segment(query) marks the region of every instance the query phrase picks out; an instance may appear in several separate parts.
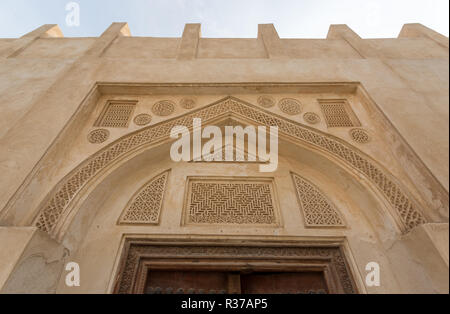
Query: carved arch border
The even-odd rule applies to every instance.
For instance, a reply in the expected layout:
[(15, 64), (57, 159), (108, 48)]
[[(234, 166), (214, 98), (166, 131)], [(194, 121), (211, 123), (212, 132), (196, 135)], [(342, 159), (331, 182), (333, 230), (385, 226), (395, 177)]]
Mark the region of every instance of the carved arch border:
[(153, 259), (166, 260), (170, 263), (175, 260), (185, 266), (198, 267), (198, 262), (207, 259), (207, 268), (212, 269), (218, 261), (222, 267), (229, 267), (231, 258), (234, 267), (239, 267), (236, 261), (240, 261), (248, 268), (257, 269), (260, 261), (264, 261), (264, 267), (286, 267), (287, 260), (290, 266), (305, 267), (310, 270), (313, 263), (316, 269), (322, 269), (326, 274), (327, 281), (333, 293), (342, 294), (353, 294), (366, 293), (365, 288), (361, 283), (346, 238), (337, 238), (326, 240), (311, 239), (307, 241), (294, 238), (284, 239), (264, 239), (242, 240), (237, 237), (226, 237), (219, 240), (206, 237), (195, 237), (188, 239), (183, 239), (176, 237), (162, 237), (158, 235), (154, 238), (140, 237), (127, 234), (123, 236), (108, 289), (110, 293), (119, 294), (143, 294), (148, 269), (147, 265)]
[(33, 224), (43, 231), (53, 235), (56, 227), (79, 192), (95, 177), (105, 168), (115, 161), (144, 145), (155, 143), (169, 138), (171, 128), (176, 125), (182, 125), (192, 129), (192, 118), (197, 117), (208, 123), (226, 115), (234, 115), (257, 124), (268, 126), (278, 126), (279, 132), (297, 141), (308, 144), (335, 157), (360, 173), (376, 186), (398, 215), (402, 224), (401, 229), (406, 232), (418, 225), (425, 223), (426, 219), (419, 209), (417, 203), (407, 193), (390, 173), (384, 169), (368, 156), (350, 144), (329, 134), (308, 127), (255, 106), (232, 96), (229, 96), (204, 107), (185, 114), (136, 131), (123, 136), (100, 150), (84, 161), (60, 181), (47, 196), (42, 203)]

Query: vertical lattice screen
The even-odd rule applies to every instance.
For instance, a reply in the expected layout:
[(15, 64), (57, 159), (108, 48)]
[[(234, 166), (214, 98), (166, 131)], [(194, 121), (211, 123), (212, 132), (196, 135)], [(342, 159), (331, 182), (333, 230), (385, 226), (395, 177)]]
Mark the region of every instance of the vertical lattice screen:
[(351, 127), (360, 126), (359, 122), (355, 115), (345, 100), (319, 100), (320, 106), (325, 118), (328, 127)]
[(96, 127), (113, 127), (111, 128), (118, 127), (116, 128), (124, 127), (128, 127), (129, 122), (133, 113), (135, 106), (136, 102), (108, 102), (99, 118), (97, 120), (95, 124)]

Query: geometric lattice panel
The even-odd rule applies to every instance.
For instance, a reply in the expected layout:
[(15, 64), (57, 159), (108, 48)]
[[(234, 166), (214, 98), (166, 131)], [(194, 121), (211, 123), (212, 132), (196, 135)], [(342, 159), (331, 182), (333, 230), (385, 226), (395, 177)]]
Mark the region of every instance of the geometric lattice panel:
[(200, 118), (204, 121), (211, 121), (226, 114), (230, 114), (250, 120), (252, 124), (268, 126), (278, 126), (280, 133), (291, 136), (297, 141), (305, 142), (330, 153), (366, 177), (370, 182), (374, 184), (397, 212), (402, 221), (405, 232), (428, 221), (414, 201), (389, 173), (384, 171), (379, 165), (366, 155), (354, 149), (346, 143), (288, 120), (262, 111), (258, 108), (233, 97), (229, 96), (206, 107), (180, 117), (147, 127), (129, 134), (105, 147), (84, 161), (54, 187), (45, 201), (41, 204), (39, 213), (35, 219), (34, 223), (40, 230), (52, 234), (56, 231), (57, 225), (64, 222), (76, 198), (92, 179), (101, 173), (110, 165), (132, 150), (148, 143), (155, 143), (162, 139), (169, 138), (171, 130), (174, 126), (181, 125), (192, 129), (194, 117)]
[(306, 227), (344, 227), (345, 225), (335, 206), (328, 200), (318, 188), (308, 181), (298, 175), (292, 173), (293, 180), (297, 191), (299, 203), (304, 215)]
[(128, 127), (129, 122), (135, 108), (136, 102), (124, 102), (108, 102), (99, 118), (97, 120), (95, 124), (96, 127), (106, 127), (117, 128)]
[(119, 224), (158, 224), (163, 201), (163, 198), (169, 171), (167, 171), (155, 177), (141, 188), (133, 197), (123, 212), (119, 220)]
[(189, 178), (186, 198), (185, 215), (185, 223), (190, 224), (267, 224), (272, 225), (277, 223), (276, 203), (274, 197), (272, 180), (263, 178), (250, 178), (245, 180), (232, 178)]
[(319, 100), (320, 105), (326, 121), (328, 127), (350, 127), (359, 126), (360, 124), (356, 117), (348, 106), (344, 100)]

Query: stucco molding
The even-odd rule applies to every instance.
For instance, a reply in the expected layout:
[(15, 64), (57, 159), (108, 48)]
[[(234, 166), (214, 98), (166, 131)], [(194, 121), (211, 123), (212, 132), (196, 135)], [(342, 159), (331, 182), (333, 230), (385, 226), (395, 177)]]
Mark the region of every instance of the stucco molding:
[[(124, 243), (121, 256), (114, 282), (113, 293), (126, 294), (143, 292), (143, 283), (146, 277), (144, 266), (146, 260), (158, 259), (160, 260), (177, 258), (182, 263), (193, 266), (203, 259), (207, 259), (209, 264), (213, 266), (215, 261), (222, 261), (222, 264), (231, 258), (235, 260), (251, 261), (253, 266), (257, 266), (259, 261), (263, 260), (266, 267), (283, 263), (283, 260), (289, 260), (289, 264), (298, 266), (307, 265), (311, 268), (311, 262), (328, 273), (328, 282), (331, 286), (334, 293), (354, 294), (359, 292), (354, 277), (343, 243), (321, 243), (310, 241), (304, 241), (291, 243), (266, 241), (248, 241), (244, 243), (236, 243), (231, 241), (226, 243), (192, 240), (188, 241), (148, 240), (141, 238), (126, 237)], [(189, 260), (194, 259), (198, 262), (194, 264)]]
[(401, 222), (401, 230), (407, 231), (427, 221), (415, 202), (388, 171), (361, 151), (346, 142), (327, 134), (292, 121), (230, 96), (202, 108), (186, 114), (134, 132), (126, 135), (100, 150), (77, 167), (68, 175), (52, 190), (40, 208), (39, 213), (33, 224), (48, 233), (53, 234), (56, 226), (60, 223), (71, 203), (80, 191), (107, 166), (122, 156), (144, 145), (169, 138), (170, 131), (174, 125), (183, 125), (192, 129), (192, 121), (194, 117), (200, 118), (207, 123), (212, 120), (216, 120), (223, 116), (235, 115), (257, 125), (278, 126), (280, 134), (284, 134), (295, 141), (305, 143), (328, 153), (345, 163), (365, 177), (375, 185), (391, 206)]

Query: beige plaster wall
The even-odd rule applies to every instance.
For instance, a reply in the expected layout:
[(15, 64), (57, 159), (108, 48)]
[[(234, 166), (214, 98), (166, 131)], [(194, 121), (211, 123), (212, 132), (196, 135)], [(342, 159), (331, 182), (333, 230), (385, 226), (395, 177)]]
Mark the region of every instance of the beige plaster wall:
[[(366, 259), (384, 260), (382, 249), (378, 248), (384, 240), (395, 237), (395, 228), (390, 220), (383, 215), (383, 209), (363, 188), (359, 187), (341, 170), (318, 156), (312, 156), (306, 149), (288, 149), (287, 156), (281, 158), (278, 170), (270, 174), (260, 174), (257, 165), (248, 164), (244, 165), (217, 163), (213, 164), (173, 163), (168, 156), (168, 144), (140, 154), (116, 170), (111, 170), (109, 175), (101, 181), (99, 186), (90, 192), (63, 240), (64, 245), (77, 253), (71, 256), (85, 273), (82, 287), (73, 289), (66, 287), (63, 281), (59, 283), (60, 292), (72, 293), (85, 291), (97, 293), (107, 292), (111, 280), (116, 276), (114, 267), (123, 235), (130, 234), (154, 237), (175, 236), (206, 236), (223, 239), (241, 237), (282, 240), (291, 237), (319, 239), (347, 237), (358, 264), (362, 267)], [(259, 227), (255, 225), (182, 225), (185, 187), (187, 176), (225, 176), (244, 177), (274, 177), (281, 218), (281, 227)], [(349, 227), (345, 229), (305, 229), (303, 223), (303, 218), (297, 203), (295, 192), (289, 172), (294, 171), (312, 179), (336, 203)], [(159, 225), (134, 226), (117, 224), (118, 219), (130, 198), (141, 186), (164, 169), (171, 169)], [(383, 287), (386, 291), (397, 289), (396, 282), (392, 282)], [(372, 225), (385, 226), (378, 234), (372, 231)], [(363, 202), (366, 210), (359, 209)], [(363, 269), (356, 269), (356, 276)]]
[(0, 247), (2, 248), (0, 251), (0, 290), (4, 285), (14, 268), (16, 264), (33, 234), (36, 228), (32, 227), (24, 228), (14, 228), (0, 227)]
[[(59, 74), (74, 61), (70, 59), (64, 59), (56, 61), (51, 59), (42, 60), (42, 59), (23, 60), (15, 59), (1, 60), (0, 85), (0, 100), (2, 104), (0, 111), (0, 121), (1, 127), (0, 134), (0, 138), (3, 139), (13, 127), (20, 128), (21, 126), (20, 119), (24, 117), (33, 105), (33, 103), (51, 87), (56, 81)], [(12, 159), (10, 163), (14, 163)]]
[[(253, 239), (281, 241), (306, 240), (319, 243), (328, 240), (344, 239), (349, 249), (350, 262), (361, 292), (374, 293), (445, 293), (448, 289), (448, 280), (441, 275), (448, 273), (442, 258), (428, 237), (419, 230), (399, 240), (399, 233), (394, 221), (388, 214), (388, 210), (368, 187), (355, 177), (329, 160), (307, 149), (281, 143), (280, 165), (275, 173), (261, 175), (257, 165), (248, 164), (244, 165), (218, 163), (210, 164), (174, 163), (167, 157), (170, 145), (166, 144), (143, 152), (115, 169), (111, 169), (81, 201), (80, 208), (68, 228), (62, 242), (71, 252), (71, 260), (79, 263), (82, 274), (81, 287), (67, 287), (61, 277), (57, 293), (109, 293), (117, 274), (117, 266), (120, 256), (122, 241), (125, 235), (155, 239), (166, 238), (195, 239), (212, 239), (219, 241), (242, 239)], [(281, 226), (258, 227), (254, 225), (182, 225), (186, 176), (224, 176), (239, 176), (274, 177), (281, 218)], [(290, 170), (298, 173), (314, 182), (338, 208), (346, 221), (347, 228), (305, 228), (304, 223), (290, 175)], [(118, 220), (127, 203), (136, 191), (151, 178), (166, 169), (170, 169), (159, 225), (118, 225)], [(373, 260), (381, 266), (381, 287), (364, 287), (365, 265)], [(430, 248), (425, 252), (418, 247), (425, 246)], [(408, 255), (413, 254), (414, 260)]]
[(1, 277), (0, 288), (0, 294), (15, 294), (20, 293), (49, 294), (56, 293), (56, 287), (64, 268), (67, 252), (62, 245), (51, 239), (44, 233), (33, 227), (16, 228), (12, 227), (2, 227), (0, 230), (1, 239), (0, 246)]
[[(449, 289), (449, 284), (448, 277), (449, 273), (448, 262), (448, 224), (430, 225), (426, 224), (415, 229), (410, 233), (401, 237), (396, 241), (386, 250), (386, 254), (390, 259), (394, 276), (397, 280), (401, 280), (404, 292), (409, 293), (448, 293)], [(441, 229), (441, 231), (430, 232), (430, 229)], [(390, 280), (390, 278), (385, 278), (385, 280)]]
[(50, 58), (54, 59), (61, 58), (65, 59), (76, 58), (86, 52), (90, 47), (95, 42), (96, 38), (42, 38), (35, 41), (16, 57), (21, 58), (37, 58), (41, 59)]
[[(152, 120), (149, 126), (153, 126), (168, 119), (181, 116), (191, 111), (203, 108), (224, 98), (227, 94), (198, 95), (192, 94), (176, 95), (172, 94), (142, 95), (115, 95), (107, 94), (100, 97), (91, 107), (84, 116), (80, 116), (80, 121), (75, 124), (70, 134), (65, 134), (60, 140), (61, 144), (51, 151), (47, 157), (43, 160), (39, 170), (28, 184), (27, 189), (5, 216), (5, 220), (15, 224), (30, 224), (40, 208), (40, 204), (51, 190), (73, 169), (88, 157), (127, 134), (142, 129), (131, 121), (127, 128), (109, 128), (110, 136), (103, 144), (92, 144), (87, 141), (88, 134), (95, 129), (94, 124), (107, 102), (111, 100), (132, 100), (137, 102), (133, 116), (143, 113), (152, 114)], [(266, 110), (269, 112), (329, 134), (345, 141), (356, 147), (377, 161), (397, 178), (402, 178), (402, 182), (417, 195), (424, 191), (429, 191), (429, 187), (421, 187), (417, 182), (418, 175), (411, 175), (398, 158), (395, 146), (380, 128), (379, 118), (374, 119), (373, 115), (359, 97), (351, 93), (305, 93), (301, 94), (289, 93), (271, 94), (276, 102), (285, 98), (294, 98), (300, 101), (302, 105), (302, 114), (291, 116), (281, 111), (276, 105)], [(370, 134), (371, 142), (364, 144), (360, 144), (353, 141), (349, 134), (349, 128), (328, 128), (319, 105), (318, 99), (346, 99), (352, 110), (357, 116), (362, 126)], [(197, 103), (196, 108), (191, 110), (184, 109), (177, 105), (174, 113), (168, 117), (160, 117), (152, 113), (151, 109), (154, 103), (160, 100), (170, 100), (177, 104), (185, 97), (194, 98)], [(430, 218), (438, 221), (446, 218), (448, 210), (444, 204), (440, 203), (435, 204), (428, 199), (430, 195), (423, 195), (427, 203), (423, 209)], [(304, 112), (314, 112), (321, 117), (321, 121), (314, 125), (308, 125), (304, 120), (303, 116)], [(260, 94), (234, 94), (238, 99), (255, 105)], [(72, 145), (65, 145), (69, 140)]]
[[(199, 52), (194, 51), (192, 59), (168, 58), (159, 52), (156, 44), (150, 49), (142, 49), (140, 53), (149, 57), (154, 55), (158, 58), (142, 62), (135, 58), (137, 51), (131, 54), (125, 43), (139, 41), (156, 43), (159, 39), (124, 38), (121, 33), (113, 33), (121, 25), (116, 24), (91, 45), (90, 50), (83, 55), (80, 49), (79, 60), (71, 67), (58, 67), (55, 72), (49, 72), (49, 66), (35, 60), (24, 61), (21, 57), (41, 40), (59, 40), (38, 38), (16, 56), (3, 59), (4, 75), (5, 105), (1, 108), (5, 126), (3, 137), (0, 141), (3, 148), (0, 167), (5, 174), (1, 190), (0, 207), (4, 207), (14, 193), (78, 107), (95, 82), (104, 81), (129, 82), (305, 82), (361, 82), (372, 98), (398, 130), (444, 188), (448, 191), (448, 122), (438, 112), (445, 112), (448, 107), (448, 94), (445, 76), (448, 71), (448, 57), (414, 60), (400, 59), (403, 63), (402, 69), (414, 68), (416, 72), (407, 75), (404, 70), (393, 71), (385, 57), (376, 55), (376, 49), (364, 46), (366, 41), (359, 38), (359, 46), (343, 35), (343, 39), (330, 38), (322, 41), (339, 42), (341, 47), (353, 47), (351, 55), (355, 56), (354, 49), (358, 52), (358, 58), (330, 58), (329, 48), (324, 48), (324, 54), (320, 54), (313, 39), (310, 45), (314, 59), (290, 59), (290, 49), (283, 45), (277, 35), (262, 28), (259, 39), (264, 43), (266, 58), (256, 58), (241, 60), (234, 58), (195, 59)], [(61, 79), (50, 81), (50, 85), (39, 86), (46, 82), (38, 76), (22, 85), (16, 85), (20, 80), (9, 80), (9, 73), (28, 76), (31, 69), (42, 64), (43, 69), (36, 68), (36, 74), (54, 77), (58, 71)], [(404, 81), (405, 74), (411, 80), (421, 79), (439, 90), (433, 98)], [(182, 49), (181, 42), (175, 50), (175, 39), (161, 39), (161, 45), (172, 54)], [(236, 55), (230, 43), (220, 55)], [(445, 47), (433, 45), (428, 51), (443, 51), (449, 55)], [(55, 122), (49, 124), (35, 116), (46, 115)], [(418, 41), (422, 48), (424, 40), (420, 38), (401, 38), (412, 42)], [(403, 46), (385, 44), (397, 51)], [(36, 151), (35, 158), (25, 153), (29, 150)], [(236, 51), (240, 51), (240, 40), (236, 40)], [(43, 94), (28, 94), (35, 89)], [(97, 51), (97, 57), (91, 57), (93, 51)], [(67, 48), (63, 45), (60, 49), (63, 53)], [(125, 44), (121, 54), (121, 41)], [(109, 58), (107, 53), (111, 53), (115, 58)], [(429, 106), (437, 108), (430, 112)], [(376, 58), (366, 51), (375, 53)], [(19, 64), (25, 64), (21, 71)], [(52, 61), (51, 69), (56, 66)], [(64, 106), (59, 105), (64, 99)]]
[[(365, 145), (351, 144), (369, 155), (396, 177), (414, 197), (430, 222), (437, 223), (444, 229), (448, 219), (448, 39), (420, 25), (406, 25), (397, 39), (362, 39), (345, 25), (332, 25), (327, 39), (280, 39), (272, 25), (260, 25), (257, 39), (223, 39), (201, 38), (199, 25), (188, 24), (181, 38), (147, 38), (131, 37), (126, 23), (114, 23), (98, 38), (63, 39), (58, 27), (47, 25), (16, 40), (0, 40), (0, 125), (0, 225), (5, 226), (2, 246), (13, 244), (16, 249), (8, 258), (0, 256), (0, 265), (6, 265), (0, 281), (10, 280), (5, 291), (52, 292), (109, 292), (122, 239), (125, 233), (146, 236), (200, 235), (216, 237), (305, 238), (344, 238), (352, 254), (355, 275), (363, 288), (364, 265), (377, 259), (383, 266), (383, 287), (366, 289), (368, 293), (391, 292), (448, 292), (448, 249), (448, 232), (433, 232), (423, 225), (408, 235), (401, 235), (385, 203), (364, 181), (317, 154), (299, 147), (285, 148), (275, 178), (281, 202), (282, 228), (193, 227), (180, 225), (182, 208), (181, 195), (176, 192), (187, 175), (214, 174), (258, 175), (254, 165), (208, 165), (204, 167), (175, 165), (168, 161), (166, 146), (144, 152), (116, 169), (110, 169), (89, 188), (75, 208), (74, 220), (67, 225), (67, 232), (58, 240), (67, 248), (71, 258), (79, 262), (84, 272), (82, 288), (68, 291), (60, 278), (63, 261), (62, 246), (40, 234), (21, 230), (18, 240), (13, 240), (16, 226), (29, 227), (47, 194), (63, 178), (81, 162), (105, 145), (137, 129), (132, 123), (128, 129), (111, 129), (110, 139), (102, 145), (91, 145), (85, 140), (106, 100), (130, 98), (139, 100), (135, 113), (147, 112), (155, 101), (166, 97), (177, 102), (187, 94), (196, 98), (200, 108), (231, 94), (254, 105), (259, 94), (268, 93), (276, 98), (293, 97), (301, 101), (305, 111), (318, 112), (317, 98), (347, 98), (373, 141)], [(287, 174), (294, 169), (310, 176), (336, 203), (350, 224), (346, 230), (313, 230), (302, 228), (302, 218), (292, 198), (293, 188)], [(156, 171), (172, 168), (169, 188), (172, 192), (164, 207), (161, 226), (142, 227), (116, 226), (117, 218), (132, 193)], [(359, 86), (357, 91), (304, 92), (300, 86), (287, 91), (270, 85), (276, 83), (320, 83), (334, 84), (342, 82)], [(130, 91), (138, 84), (184, 83), (193, 87), (173, 88), (167, 93), (154, 86), (138, 95)], [(323, 120), (314, 128), (349, 142), (348, 130), (327, 128)], [(123, 84), (119, 92), (105, 93), (94, 87), (100, 82)], [(25, 284), (34, 273), (46, 274), (48, 280), (42, 286)], [(56, 256), (46, 269), (47, 258), (31, 257), (35, 249)], [(302, 115), (287, 117), (276, 106), (268, 111), (304, 124)], [(201, 83), (229, 84), (231, 88), (199, 87)], [(188, 112), (178, 107), (172, 118)], [(255, 87), (237, 87), (249, 83), (262, 83)], [(164, 120), (153, 116), (152, 125)], [(431, 247), (430, 252), (423, 252), (422, 247)]]
[(178, 47), (180, 42), (180, 38), (158, 38), (136, 37), (120, 37), (104, 53), (103, 57), (120, 58), (118, 59), (128, 58), (126, 59), (145, 58), (155, 59), (164, 58), (176, 58)]

